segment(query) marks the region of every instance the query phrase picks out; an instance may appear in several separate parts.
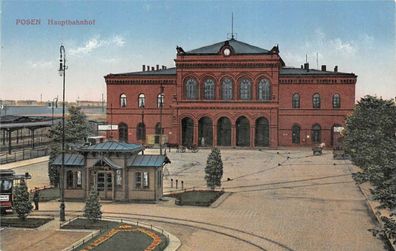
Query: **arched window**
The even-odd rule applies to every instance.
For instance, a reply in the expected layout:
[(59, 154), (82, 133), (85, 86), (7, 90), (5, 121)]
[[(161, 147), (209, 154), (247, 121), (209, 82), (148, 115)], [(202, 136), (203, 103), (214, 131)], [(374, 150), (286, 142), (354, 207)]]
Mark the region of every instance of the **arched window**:
[(70, 169), (68, 172), (67, 170), (66, 177), (66, 184), (67, 188), (73, 188), (73, 173)]
[(261, 79), (258, 84), (258, 99), (261, 100), (271, 100), (271, 94), (270, 83), (268, 79)]
[(333, 94), (332, 102), (333, 108), (340, 108), (341, 104), (340, 106), (340, 96), (339, 94), (335, 94), (334, 96)]
[(247, 79), (242, 79), (240, 83), (240, 99), (244, 100), (248, 100), (251, 99), (251, 81)]
[(292, 143), (295, 144), (300, 144), (300, 126), (296, 125), (293, 125), (292, 130)]
[(293, 94), (292, 99), (292, 108), (300, 108), (300, 95), (298, 93), (294, 93), (296, 94)]
[(120, 99), (120, 107), (126, 107), (127, 105), (127, 96), (125, 94), (121, 94)]
[(145, 96), (144, 94), (140, 94), (138, 98), (138, 107), (140, 108), (144, 108), (145, 106)]
[(315, 143), (320, 143), (321, 141), (321, 126), (319, 124), (315, 124), (312, 128), (312, 142)]
[(320, 96), (317, 92), (316, 94), (314, 94), (312, 98), (313, 108), (320, 108)]
[(186, 81), (185, 86), (185, 95), (186, 99), (197, 99), (198, 97), (198, 92), (197, 81), (195, 79), (191, 78), (190, 78)]
[(227, 100), (231, 100), (233, 97), (233, 89), (232, 84), (233, 86), (232, 80), (228, 78), (225, 78), (222, 82), (222, 99)]
[(124, 123), (120, 123), (118, 126), (119, 136), (119, 141), (122, 142), (128, 142), (128, 125)]
[(213, 100), (215, 97), (215, 84), (213, 80), (211, 79), (207, 79), (204, 83), (204, 98), (209, 100)]
[(157, 99), (157, 106), (158, 108), (163, 107), (164, 103), (164, 94), (160, 94), (162, 93), (158, 94)]
[(145, 140), (146, 136), (146, 128), (144, 123), (140, 122), (137, 127), (136, 134), (137, 141), (138, 140)]

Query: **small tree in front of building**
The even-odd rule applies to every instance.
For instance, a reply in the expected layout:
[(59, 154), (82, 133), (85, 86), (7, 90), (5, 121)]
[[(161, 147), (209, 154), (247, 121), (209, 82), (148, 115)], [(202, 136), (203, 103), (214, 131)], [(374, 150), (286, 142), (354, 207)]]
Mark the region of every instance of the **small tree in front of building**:
[(29, 193), (26, 184), (22, 181), (21, 184), (17, 186), (15, 186), (14, 191), (14, 193), (13, 206), (18, 216), (21, 220), (25, 220), (28, 215), (32, 212), (33, 207), (29, 199)]
[(205, 179), (207, 183), (207, 186), (211, 188), (213, 191), (216, 186), (221, 186), (221, 181), (223, 174), (223, 162), (222, 162), (220, 150), (217, 148), (213, 148), (207, 159), (207, 164), (205, 170)]
[(94, 188), (92, 188), (89, 195), (88, 200), (87, 198), (86, 203), (84, 211), (84, 216), (88, 218), (88, 220), (95, 222), (100, 219), (101, 219), (102, 212), (101, 211), (101, 205), (99, 201), (99, 198), (97, 190)]

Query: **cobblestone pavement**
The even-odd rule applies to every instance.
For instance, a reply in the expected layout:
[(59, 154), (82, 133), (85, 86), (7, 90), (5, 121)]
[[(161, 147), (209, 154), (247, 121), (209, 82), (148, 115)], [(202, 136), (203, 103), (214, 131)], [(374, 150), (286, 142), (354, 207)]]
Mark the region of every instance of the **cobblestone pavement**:
[[(332, 159), (331, 151), (324, 151), (323, 156), (312, 156), (311, 150), (279, 150), (279, 154), (271, 150), (221, 150), (224, 164), (223, 187), (232, 194), (216, 208), (209, 208), (181, 206), (175, 206), (172, 200), (162, 201), (157, 204), (132, 204), (103, 202), (103, 210), (106, 216), (121, 217), (141, 221), (161, 227), (176, 235), (182, 242), (181, 250), (365, 250), (369, 251), (384, 250), (383, 243), (375, 238), (366, 230), (374, 227), (376, 223), (370, 218), (364, 198), (353, 181), (350, 174), (353, 167), (348, 161)], [(171, 187), (170, 179), (184, 181), (185, 188), (198, 187), (205, 187), (204, 176), (204, 169), (209, 152), (207, 148), (196, 153), (167, 153), (173, 164), (168, 165), (164, 182), (166, 192), (175, 190), (175, 186)], [(60, 205), (56, 202), (47, 202), (40, 205), (40, 210), (37, 214), (56, 214)], [(66, 209), (69, 218), (80, 213), (85, 204), (77, 202), (66, 202)], [(156, 150), (145, 150), (147, 154)], [(41, 171), (46, 173), (46, 166)]]

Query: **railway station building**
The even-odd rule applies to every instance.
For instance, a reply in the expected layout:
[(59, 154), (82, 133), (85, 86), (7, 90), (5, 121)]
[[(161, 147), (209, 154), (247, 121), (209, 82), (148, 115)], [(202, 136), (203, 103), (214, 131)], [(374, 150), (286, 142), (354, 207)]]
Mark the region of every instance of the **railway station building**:
[(355, 102), (355, 88), (357, 77), (354, 73), (339, 72), (337, 66), (329, 70), (324, 64), (320, 69), (311, 69), (308, 62), (296, 68), (287, 66), (281, 57), (278, 45), (268, 50), (232, 38), (228, 40), (191, 50), (185, 50), (181, 47), (176, 48), (175, 68), (168, 68), (160, 65), (152, 66), (143, 65), (141, 71), (110, 74), (105, 76), (107, 91), (107, 122), (118, 125), (118, 129), (113, 136), (121, 141), (149, 145), (168, 142), (172, 144), (235, 147), (265, 147), (276, 148), (280, 146), (309, 146), (323, 142), (328, 146), (334, 145), (335, 133), (336, 129), (343, 126), (347, 115), (352, 112)]

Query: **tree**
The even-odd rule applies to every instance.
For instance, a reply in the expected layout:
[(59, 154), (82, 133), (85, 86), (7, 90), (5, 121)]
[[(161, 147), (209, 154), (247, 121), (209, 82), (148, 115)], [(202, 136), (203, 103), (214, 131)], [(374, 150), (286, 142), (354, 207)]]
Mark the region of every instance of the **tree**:
[(94, 221), (94, 222), (100, 219), (101, 219), (102, 212), (101, 211), (101, 205), (99, 201), (99, 198), (97, 190), (94, 188), (92, 188), (89, 195), (88, 200), (87, 198), (86, 203), (84, 211), (84, 216), (88, 218), (90, 221)]
[[(80, 107), (71, 106), (68, 110), (69, 114), (65, 119), (65, 153), (72, 153), (74, 150), (67, 147), (70, 143), (76, 144), (80, 144), (84, 143), (89, 135), (92, 134), (92, 130), (89, 125), (85, 114), (82, 112)], [(62, 153), (62, 122), (56, 124), (51, 128), (50, 132), (49, 137), (52, 141), (50, 145), (50, 156), (49, 161), (48, 172), (50, 183), (54, 185), (58, 185), (59, 181), (59, 175), (58, 170), (54, 167), (52, 167), (52, 162), (55, 160), (56, 156)]]
[(221, 186), (221, 179), (223, 175), (223, 162), (222, 162), (220, 150), (217, 148), (213, 148), (207, 159), (207, 164), (205, 170), (205, 179), (207, 183), (207, 186), (211, 188), (212, 190), (217, 186)]
[(25, 183), (21, 181), (20, 185), (16, 186), (14, 189), (14, 193), (15, 197), (13, 200), (13, 206), (17, 214), (20, 219), (25, 220), (29, 213), (32, 211), (33, 207), (29, 199), (29, 195), (27, 187)]
[[(370, 96), (365, 96), (357, 104), (352, 115), (347, 118), (344, 142), (345, 151), (351, 156), (352, 162), (361, 168), (362, 172), (354, 174), (355, 180), (360, 183), (368, 181), (373, 185), (372, 193), (374, 199), (379, 200), (381, 204), (380, 208), (388, 208), (392, 211), (396, 210), (396, 106), (394, 100), (385, 100)], [(394, 219), (384, 217), (388, 227), (384, 229), (385, 232), (394, 236), (396, 223)]]

